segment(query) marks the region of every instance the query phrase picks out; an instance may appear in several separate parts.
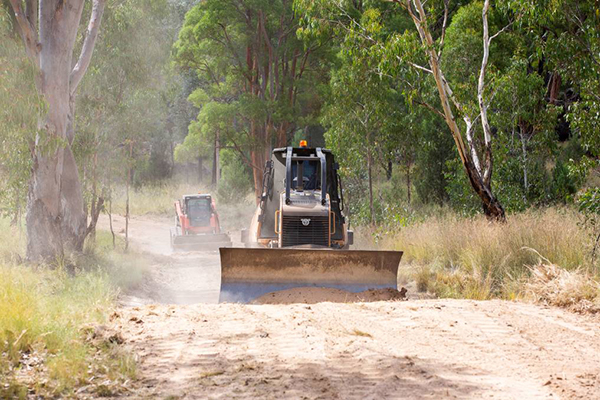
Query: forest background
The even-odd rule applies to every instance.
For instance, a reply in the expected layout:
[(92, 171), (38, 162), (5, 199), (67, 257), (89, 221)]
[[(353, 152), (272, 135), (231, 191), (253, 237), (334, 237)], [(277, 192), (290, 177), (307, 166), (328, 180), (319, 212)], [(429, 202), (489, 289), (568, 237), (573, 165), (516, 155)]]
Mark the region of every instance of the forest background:
[[(404, 2), (358, 1), (317, 2), (267, 1), (126, 1), (109, 2), (91, 65), (77, 94), (75, 153), (88, 203), (130, 183), (135, 187), (184, 181), (213, 186), (223, 202), (234, 201), (260, 187), (261, 171), (271, 149), (307, 139), (310, 145), (331, 147), (340, 163), (352, 224), (394, 225), (435, 206), (449, 207), (464, 216), (481, 212), (481, 200), (471, 186), (447, 123), (424, 46)], [(483, 90), (493, 159), (490, 187), (504, 209), (511, 213), (539, 207), (577, 203), (582, 194), (593, 197), (598, 185), (599, 124), (599, 22), (597, 1), (500, 1), (490, 7), (487, 17), (491, 34), (499, 33), (490, 44)], [(478, 89), (483, 53), (482, 1), (436, 1), (426, 3), (426, 19), (445, 79), (452, 90), (452, 111), (465, 140), (473, 143), (466, 151), (484, 154), (487, 144), (478, 107)], [(1, 212), (16, 219), (25, 211), (29, 173), (29, 145), (44, 107), (27, 75), (28, 63), (6, 2), (2, 10), (2, 96)]]

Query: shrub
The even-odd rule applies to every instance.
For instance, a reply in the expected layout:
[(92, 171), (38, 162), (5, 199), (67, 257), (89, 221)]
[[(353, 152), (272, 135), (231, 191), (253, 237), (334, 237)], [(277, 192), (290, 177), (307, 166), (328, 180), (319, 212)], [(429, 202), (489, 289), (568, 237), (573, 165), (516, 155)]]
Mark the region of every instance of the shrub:
[(218, 198), (221, 202), (230, 204), (235, 203), (246, 196), (254, 187), (253, 177), (246, 165), (242, 163), (237, 155), (230, 150), (223, 150), (221, 153), (221, 165), (223, 165), (221, 173), (221, 179), (218, 185), (217, 194)]
[(599, 274), (592, 264), (585, 246), (586, 233), (578, 224), (578, 213), (568, 209), (548, 209), (511, 215), (505, 224), (491, 223), (482, 216), (470, 218), (447, 213), (405, 227), (381, 240), (380, 247), (401, 250), (405, 252), (401, 266), (405, 269), (410, 269), (419, 280), (421, 288), (425, 287), (443, 297), (462, 297), (482, 299), (497, 297), (512, 299), (523, 293), (522, 281), (532, 275), (529, 266), (538, 264), (539, 253), (555, 264), (569, 271), (580, 269), (591, 274)]
[[(94, 375), (98, 381), (116, 387), (135, 373), (135, 365), (130, 356), (113, 343), (95, 334), (95, 327), (104, 323), (111, 310), (119, 290), (118, 284), (132, 284), (132, 279), (113, 278), (126, 266), (129, 271), (133, 263), (139, 264), (139, 256), (112, 253), (103, 256), (93, 250), (79, 257), (58, 263), (51, 268), (16, 263), (13, 259), (22, 257), (23, 240), (11, 238), (10, 230), (1, 230), (0, 235), (0, 255), (11, 254), (0, 262), (0, 398), (26, 397), (34, 394), (41, 397), (72, 396), (76, 387), (88, 385), (92, 391), (96, 383), (87, 380)], [(105, 242), (108, 235), (99, 231), (98, 242)], [(27, 365), (26, 374), (17, 372)]]

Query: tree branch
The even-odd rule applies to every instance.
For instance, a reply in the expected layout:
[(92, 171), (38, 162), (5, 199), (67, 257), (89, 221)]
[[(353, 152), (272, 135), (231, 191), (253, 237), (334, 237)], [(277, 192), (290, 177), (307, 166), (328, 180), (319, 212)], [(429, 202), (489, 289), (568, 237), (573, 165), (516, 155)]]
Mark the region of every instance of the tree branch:
[(426, 108), (445, 119), (445, 114), (433, 106), (426, 102), (421, 101), (419, 100), (415, 100), (415, 103), (425, 107)]
[[(412, 67), (430, 74), (434, 74), (432, 70), (417, 64), (409, 61), (406, 61), (408, 65), (412, 66)], [(398, 57), (399, 59), (401, 58), (399, 57)]]
[(489, 42), (490, 42), (502, 33), (506, 31), (509, 27), (511, 27), (514, 21), (510, 21), (509, 23), (493, 35), (489, 38)]
[(487, 105), (484, 99), (485, 83), (485, 76), (489, 58), (489, 49), (492, 39), (504, 31), (510, 24), (506, 26), (490, 38), (489, 33), (488, 14), (490, 6), (490, 0), (485, 0), (482, 12), (483, 30), (483, 55), (478, 84), (478, 103), (481, 117), (481, 121), (484, 135), (485, 167), (483, 174), (483, 180), (486, 185), (489, 186), (491, 179), (493, 165), (491, 143), (491, 130), (488, 119), (487, 112)]
[(441, 59), (442, 52), (444, 45), (446, 33), (449, 9), (449, 0), (444, 0), (444, 15), (443, 20), (442, 31), (439, 48), (438, 53), (438, 59)]
[(90, 19), (80, 56), (70, 75), (70, 94), (74, 96), (76, 90), (89, 66), (98, 34), (106, 2), (106, 0), (94, 0)]
[[(9, 0), (18, 24), (20, 34), (25, 45), (27, 55), (31, 61), (38, 70), (40, 69), (40, 44), (38, 40), (37, 21), (37, 12), (32, 12), (31, 7), (33, 2), (30, 0), (27, 1), (27, 16), (22, 9), (22, 0)], [(28, 15), (32, 17), (32, 20), (28, 19)]]
[(241, 155), (244, 162), (251, 168), (255, 169), (262, 172), (262, 168), (259, 167), (252, 163), (252, 162), (248, 156), (244, 152), (232, 137), (226, 133), (227, 138), (232, 142), (233, 146), (234, 149)]

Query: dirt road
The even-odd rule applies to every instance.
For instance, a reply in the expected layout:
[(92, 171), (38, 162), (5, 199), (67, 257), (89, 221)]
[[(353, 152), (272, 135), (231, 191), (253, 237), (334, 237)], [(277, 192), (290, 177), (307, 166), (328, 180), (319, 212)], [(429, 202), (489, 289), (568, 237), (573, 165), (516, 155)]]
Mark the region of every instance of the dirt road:
[(419, 300), (342, 304), (330, 303), (281, 305), (189, 304), (200, 301), (215, 302), (218, 297), (218, 259), (218, 254), (170, 254), (168, 247), (168, 221), (138, 217), (132, 221), (132, 241), (144, 251), (153, 252), (161, 263), (152, 269), (153, 289), (140, 291), (135, 301), (127, 300), (111, 321), (139, 357), (139, 379), (124, 396), (132, 398), (274, 398), (416, 398), (481, 398), (510, 399), (563, 398), (600, 399), (600, 321), (597, 317), (576, 315), (559, 309), (503, 301)]
[[(174, 223), (174, 218), (160, 217), (133, 217), (130, 222), (129, 231), (132, 247), (151, 255), (155, 262), (150, 271), (147, 281), (137, 289), (123, 296), (122, 303), (126, 306), (131, 306), (147, 304), (179, 304), (218, 303), (220, 287), (220, 265), (218, 251), (202, 252), (173, 252), (170, 245), (170, 229)], [(113, 216), (113, 230), (120, 235), (124, 235), (125, 221), (122, 216)], [(109, 221), (105, 215), (99, 221), (99, 229), (109, 230)], [(233, 237), (238, 238), (239, 234), (232, 233)]]

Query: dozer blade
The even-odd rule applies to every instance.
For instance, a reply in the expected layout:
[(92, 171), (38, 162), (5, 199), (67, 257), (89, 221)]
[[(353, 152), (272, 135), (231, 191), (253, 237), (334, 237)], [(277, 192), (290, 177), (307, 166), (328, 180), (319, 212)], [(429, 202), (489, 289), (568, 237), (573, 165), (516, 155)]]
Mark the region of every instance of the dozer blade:
[(397, 289), (397, 274), (402, 252), (392, 251), (374, 251), (288, 248), (282, 249), (252, 248), (220, 248), (221, 264), (221, 283), (220, 302), (249, 302), (267, 293), (297, 287), (322, 287), (343, 289), (352, 292), (359, 292), (370, 289), (389, 288)]
[(204, 235), (171, 235), (171, 243), (174, 250), (191, 251), (215, 251), (222, 247), (229, 247), (232, 245), (230, 237), (226, 234), (208, 234)]

